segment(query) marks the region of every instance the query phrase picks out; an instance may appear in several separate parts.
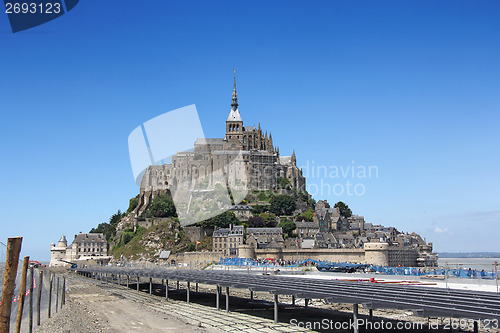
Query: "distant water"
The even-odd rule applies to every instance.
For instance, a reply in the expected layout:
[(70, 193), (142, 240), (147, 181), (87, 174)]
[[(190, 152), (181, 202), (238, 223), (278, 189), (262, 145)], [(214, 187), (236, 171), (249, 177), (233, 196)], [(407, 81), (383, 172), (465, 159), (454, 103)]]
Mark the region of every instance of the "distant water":
[(446, 264), (450, 268), (460, 268), (467, 269), (469, 268), (481, 271), (483, 269), (487, 272), (494, 272), (494, 264), (496, 260), (499, 264), (498, 269), (498, 273), (500, 276), (500, 258), (438, 258), (438, 267), (445, 267)]

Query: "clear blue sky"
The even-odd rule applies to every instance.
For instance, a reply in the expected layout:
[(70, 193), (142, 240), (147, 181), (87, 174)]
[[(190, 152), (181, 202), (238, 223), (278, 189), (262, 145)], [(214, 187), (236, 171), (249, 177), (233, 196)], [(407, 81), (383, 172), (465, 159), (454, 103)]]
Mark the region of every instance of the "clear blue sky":
[[(207, 137), (223, 137), (231, 100), (232, 69), (236, 67), (240, 112), (247, 126), (259, 123), (271, 133), (283, 156), (295, 149), (299, 165), (350, 166), (377, 166), (379, 176), (366, 179), (347, 177), (322, 179), (331, 186), (344, 183), (363, 184), (364, 195), (317, 194), (314, 199), (342, 200), (368, 221), (397, 227), (400, 231), (417, 231), (435, 244), (436, 251), (499, 251), (500, 209), (500, 135), (500, 3), (496, 1), (216, 1), (82, 1), (67, 14), (47, 24), (13, 35), (5, 14), (0, 13), (1, 76), (0, 91), (2, 122), (0, 146), (2, 151), (1, 240), (17, 235), (24, 235), (23, 254), (42, 259), (49, 259), (49, 245), (65, 233), (70, 242), (78, 231), (87, 232), (119, 209), (127, 209), (129, 199), (137, 194), (128, 156), (127, 137), (136, 126), (162, 113), (195, 103)], [(321, 177), (308, 177), (308, 184), (321, 184)]]

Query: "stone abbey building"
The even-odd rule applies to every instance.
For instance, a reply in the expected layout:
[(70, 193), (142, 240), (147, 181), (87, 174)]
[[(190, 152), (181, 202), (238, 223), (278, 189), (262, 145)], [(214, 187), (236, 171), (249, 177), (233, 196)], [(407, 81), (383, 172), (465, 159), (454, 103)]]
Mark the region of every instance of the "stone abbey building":
[[(305, 178), (296, 164), (295, 152), (290, 156), (281, 156), (278, 147), (274, 146), (271, 133), (263, 132), (260, 126), (245, 126), (238, 108), (238, 103), (236, 87), (236, 80), (234, 79), (231, 108), (225, 124), (225, 138), (199, 138), (194, 143), (194, 150), (179, 152), (173, 156), (171, 164), (152, 165), (147, 168), (142, 179), (140, 191), (140, 202), (135, 212), (138, 216), (147, 206), (156, 194), (168, 190), (174, 192), (182, 186), (190, 191), (199, 188), (199, 184), (212, 186), (216, 183), (236, 184), (241, 185), (248, 190), (266, 190), (277, 189), (280, 178), (287, 178), (294, 189), (305, 189)], [(229, 167), (233, 161), (237, 161), (238, 167), (238, 172), (231, 172)], [(235, 204), (240, 203), (235, 199)]]

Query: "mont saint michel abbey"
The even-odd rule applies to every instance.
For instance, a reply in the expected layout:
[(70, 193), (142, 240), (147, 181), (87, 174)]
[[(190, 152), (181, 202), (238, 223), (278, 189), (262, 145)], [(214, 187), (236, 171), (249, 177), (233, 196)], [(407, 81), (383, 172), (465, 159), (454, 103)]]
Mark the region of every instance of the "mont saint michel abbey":
[(214, 181), (213, 176), (216, 170), (225, 170), (233, 157), (240, 156), (242, 163), (243, 177), (236, 177), (236, 181), (249, 182), (245, 185), (250, 190), (269, 190), (277, 188), (278, 180), (282, 178), (287, 178), (294, 189), (305, 190), (305, 180), (301, 169), (297, 168), (295, 152), (290, 156), (281, 156), (279, 148), (274, 146), (271, 133), (264, 132), (259, 123), (258, 127), (252, 126), (244, 126), (243, 120), (239, 110), (236, 87), (236, 79), (234, 79), (231, 108), (225, 124), (225, 138), (198, 138), (194, 144), (194, 150), (179, 152), (173, 156), (171, 164), (153, 165), (147, 168), (141, 181), (141, 193), (169, 190), (175, 190), (179, 185), (198, 181), (203, 178), (210, 183)]

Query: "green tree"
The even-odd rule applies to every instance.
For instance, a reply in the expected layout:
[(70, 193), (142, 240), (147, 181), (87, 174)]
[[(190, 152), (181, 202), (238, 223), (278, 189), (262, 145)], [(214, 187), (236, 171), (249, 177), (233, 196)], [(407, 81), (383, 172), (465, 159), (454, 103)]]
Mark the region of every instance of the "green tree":
[(112, 224), (106, 223), (101, 223), (96, 227), (98, 228), (92, 228), (90, 231), (90, 233), (103, 233), (106, 239), (106, 240), (110, 240), (116, 233), (116, 228), (111, 225)]
[(133, 231), (124, 231), (122, 235), (122, 237), (121, 241), (122, 245), (126, 245), (134, 236), (135, 235)]
[(173, 200), (171, 196), (167, 194), (161, 194), (156, 196), (153, 201), (151, 205), (148, 209), (150, 214), (155, 217), (177, 217), (175, 206)]
[(108, 223), (101, 223), (96, 227), (98, 228), (92, 228), (89, 233), (103, 233), (105, 237), (108, 241), (115, 237), (116, 233), (116, 227), (120, 221), (122, 216), (122, 214), (120, 210), (118, 210), (117, 213), (113, 214), (110, 218)]
[(264, 220), (262, 217), (258, 216), (253, 216), (248, 219), (248, 226), (251, 227), (255, 228), (256, 227), (262, 227), (266, 224), (264, 224)]
[(286, 195), (276, 195), (271, 198), (270, 203), (271, 204), (270, 209), (271, 212), (279, 216), (284, 215), (291, 215), (295, 209), (296, 208), (296, 204), (295, 200), (292, 196)]
[(117, 213), (113, 214), (110, 218), (109, 220), (109, 224), (116, 228), (116, 227), (120, 221), (122, 216), (122, 214), (120, 210), (118, 210)]
[(258, 216), (263, 219), (264, 225), (266, 227), (276, 227), (277, 223), (276, 219), (276, 215), (275, 215), (271, 213), (262, 213)]
[(296, 226), (295, 222), (289, 219), (281, 219), (281, 221), (278, 226), (282, 228), (284, 234), (286, 234), (290, 237), (292, 237), (293, 233), (293, 232), (296, 228)]
[(266, 212), (269, 210), (270, 206), (268, 205), (253, 205), (252, 213), (255, 215), (257, 215), (261, 213)]
[(139, 195), (138, 195), (135, 197), (130, 199), (129, 202), (129, 206), (127, 210), (127, 214), (134, 210), (137, 206), (139, 202)]
[(305, 212), (304, 212), (298, 216), (304, 217), (304, 220), (310, 222), (314, 221), (313, 220), (314, 212), (312, 208), (310, 208)]
[(348, 205), (341, 201), (339, 201), (334, 205), (334, 209), (335, 208), (339, 207), (340, 215), (346, 218), (350, 217), (352, 214), (352, 212)]
[(238, 220), (233, 212), (232, 212), (227, 211), (223, 213), (203, 221), (199, 222), (198, 225), (208, 227), (215, 227), (213, 226), (225, 228), (229, 226), (231, 224), (238, 224), (240, 220)]
[(291, 183), (289, 179), (287, 178), (279, 178), (278, 181), (278, 187), (282, 189), (291, 189)]
[(260, 191), (257, 193), (257, 197), (259, 201), (265, 202), (269, 202), (270, 199), (273, 195), (271, 191)]

